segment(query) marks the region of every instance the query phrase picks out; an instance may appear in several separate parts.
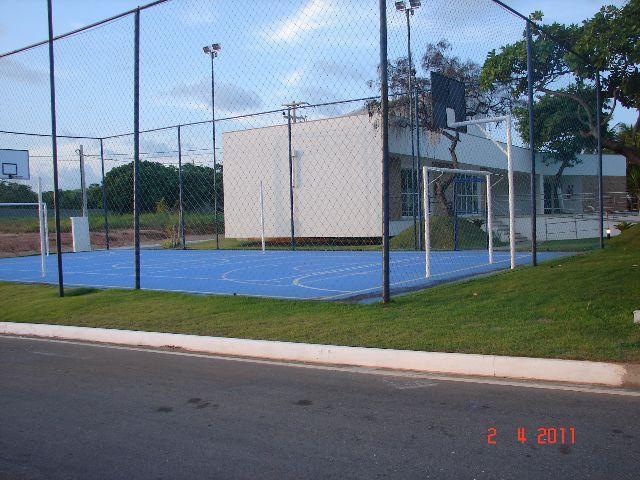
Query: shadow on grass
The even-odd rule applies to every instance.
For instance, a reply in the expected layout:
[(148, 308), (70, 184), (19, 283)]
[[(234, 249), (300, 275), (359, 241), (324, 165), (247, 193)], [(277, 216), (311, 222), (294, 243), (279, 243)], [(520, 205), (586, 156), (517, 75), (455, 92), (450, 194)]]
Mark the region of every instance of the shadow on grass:
[(98, 292), (99, 290), (95, 288), (90, 288), (82, 287), (80, 288), (68, 289), (64, 291), (65, 297), (75, 297), (82, 296)]

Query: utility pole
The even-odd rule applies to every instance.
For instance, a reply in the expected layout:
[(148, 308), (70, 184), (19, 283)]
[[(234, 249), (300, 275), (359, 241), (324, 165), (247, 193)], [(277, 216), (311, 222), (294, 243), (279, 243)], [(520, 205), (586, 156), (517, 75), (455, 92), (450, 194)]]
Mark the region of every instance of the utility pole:
[(291, 116), (291, 123), (297, 123), (299, 118), (302, 121), (306, 121), (306, 117), (297, 115), (297, 109), (305, 105), (310, 105), (306, 102), (302, 102), (294, 101), (283, 105), (283, 107), (286, 107), (289, 115)]

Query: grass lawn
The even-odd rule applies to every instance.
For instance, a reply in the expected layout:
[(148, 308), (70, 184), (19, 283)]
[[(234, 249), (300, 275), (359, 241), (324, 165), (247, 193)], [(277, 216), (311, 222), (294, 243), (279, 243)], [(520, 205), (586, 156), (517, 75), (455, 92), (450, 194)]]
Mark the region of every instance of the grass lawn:
[(632, 312), (640, 307), (640, 225), (609, 241), (606, 249), (542, 264), (536, 268), (524, 267), (517, 270), (455, 284), (444, 285), (395, 299), (391, 304), (356, 305), (333, 303), (270, 300), (233, 297), (211, 297), (152, 292), (76, 290), (63, 299), (57, 298), (55, 287), (0, 284), (0, 321), (46, 323), (318, 343), (434, 351), (640, 362), (640, 326), (633, 326)]
[[(488, 235), (482, 230), (480, 226), (467, 219), (460, 218), (458, 222), (458, 248), (463, 250), (468, 249), (487, 249)], [(434, 216), (431, 220), (430, 228), (431, 232), (431, 248), (434, 250), (453, 250), (454, 242), (454, 228), (453, 221), (449, 218), (441, 216)], [(414, 229), (412, 225), (391, 239), (390, 244), (392, 250), (413, 250), (415, 241), (414, 236)], [(494, 245), (498, 247), (502, 243), (496, 238), (494, 238)]]
[(543, 251), (577, 252), (584, 252), (597, 249), (599, 248), (599, 239), (597, 238), (574, 239), (568, 240), (552, 240), (538, 243), (538, 250)]

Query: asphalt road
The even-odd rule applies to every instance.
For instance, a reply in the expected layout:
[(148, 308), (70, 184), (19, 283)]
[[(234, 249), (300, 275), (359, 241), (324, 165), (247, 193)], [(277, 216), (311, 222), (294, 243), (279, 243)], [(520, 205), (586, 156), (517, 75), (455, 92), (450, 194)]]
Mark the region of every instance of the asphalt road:
[[(640, 398), (622, 396), (447, 381), (266, 364), (0, 337), (0, 479), (179, 479), (396, 478), (407, 479), (640, 479)], [(563, 445), (557, 429), (555, 444), (537, 445), (538, 427), (567, 428)], [(516, 428), (525, 427), (527, 443), (517, 442)], [(488, 445), (487, 434), (490, 427), (496, 428), (495, 445)], [(569, 427), (575, 430), (575, 442), (571, 444)]]

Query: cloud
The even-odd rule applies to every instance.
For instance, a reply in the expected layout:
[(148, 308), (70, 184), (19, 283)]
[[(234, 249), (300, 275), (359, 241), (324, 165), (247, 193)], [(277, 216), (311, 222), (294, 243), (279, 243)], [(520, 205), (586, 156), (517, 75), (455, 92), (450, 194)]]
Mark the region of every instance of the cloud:
[(191, 5), (184, 14), (183, 17), (184, 22), (188, 25), (208, 25), (214, 23), (217, 19), (217, 12), (214, 11), (213, 8), (203, 9), (196, 8), (195, 6)]
[(39, 70), (23, 64), (11, 58), (0, 59), (0, 78), (5, 81), (31, 84), (35, 84), (47, 81), (48, 77), (47, 71)]
[(298, 84), (303, 77), (304, 73), (305, 73), (303, 69), (297, 69), (287, 74), (283, 79), (283, 83), (286, 85), (290, 86), (294, 86)]
[(328, 78), (333, 80), (337, 79), (345, 81), (360, 83), (364, 83), (367, 79), (360, 69), (356, 68), (353, 64), (345, 64), (344, 62), (322, 59), (315, 63), (316, 69)]
[(316, 30), (327, 25), (327, 22), (333, 11), (333, 7), (325, 0), (310, 0), (306, 5), (301, 8), (290, 18), (286, 20), (276, 27), (275, 32), (269, 37), (274, 40), (288, 42), (293, 41), (302, 33), (309, 31)]
[[(262, 108), (264, 104), (261, 98), (254, 92), (246, 89), (235, 84), (227, 83), (216, 84), (216, 109), (218, 116), (221, 114), (230, 115), (255, 112)], [(202, 79), (201, 81), (186, 85), (180, 85), (172, 88), (165, 95), (171, 105), (193, 110), (210, 110), (210, 84), (208, 79)]]

